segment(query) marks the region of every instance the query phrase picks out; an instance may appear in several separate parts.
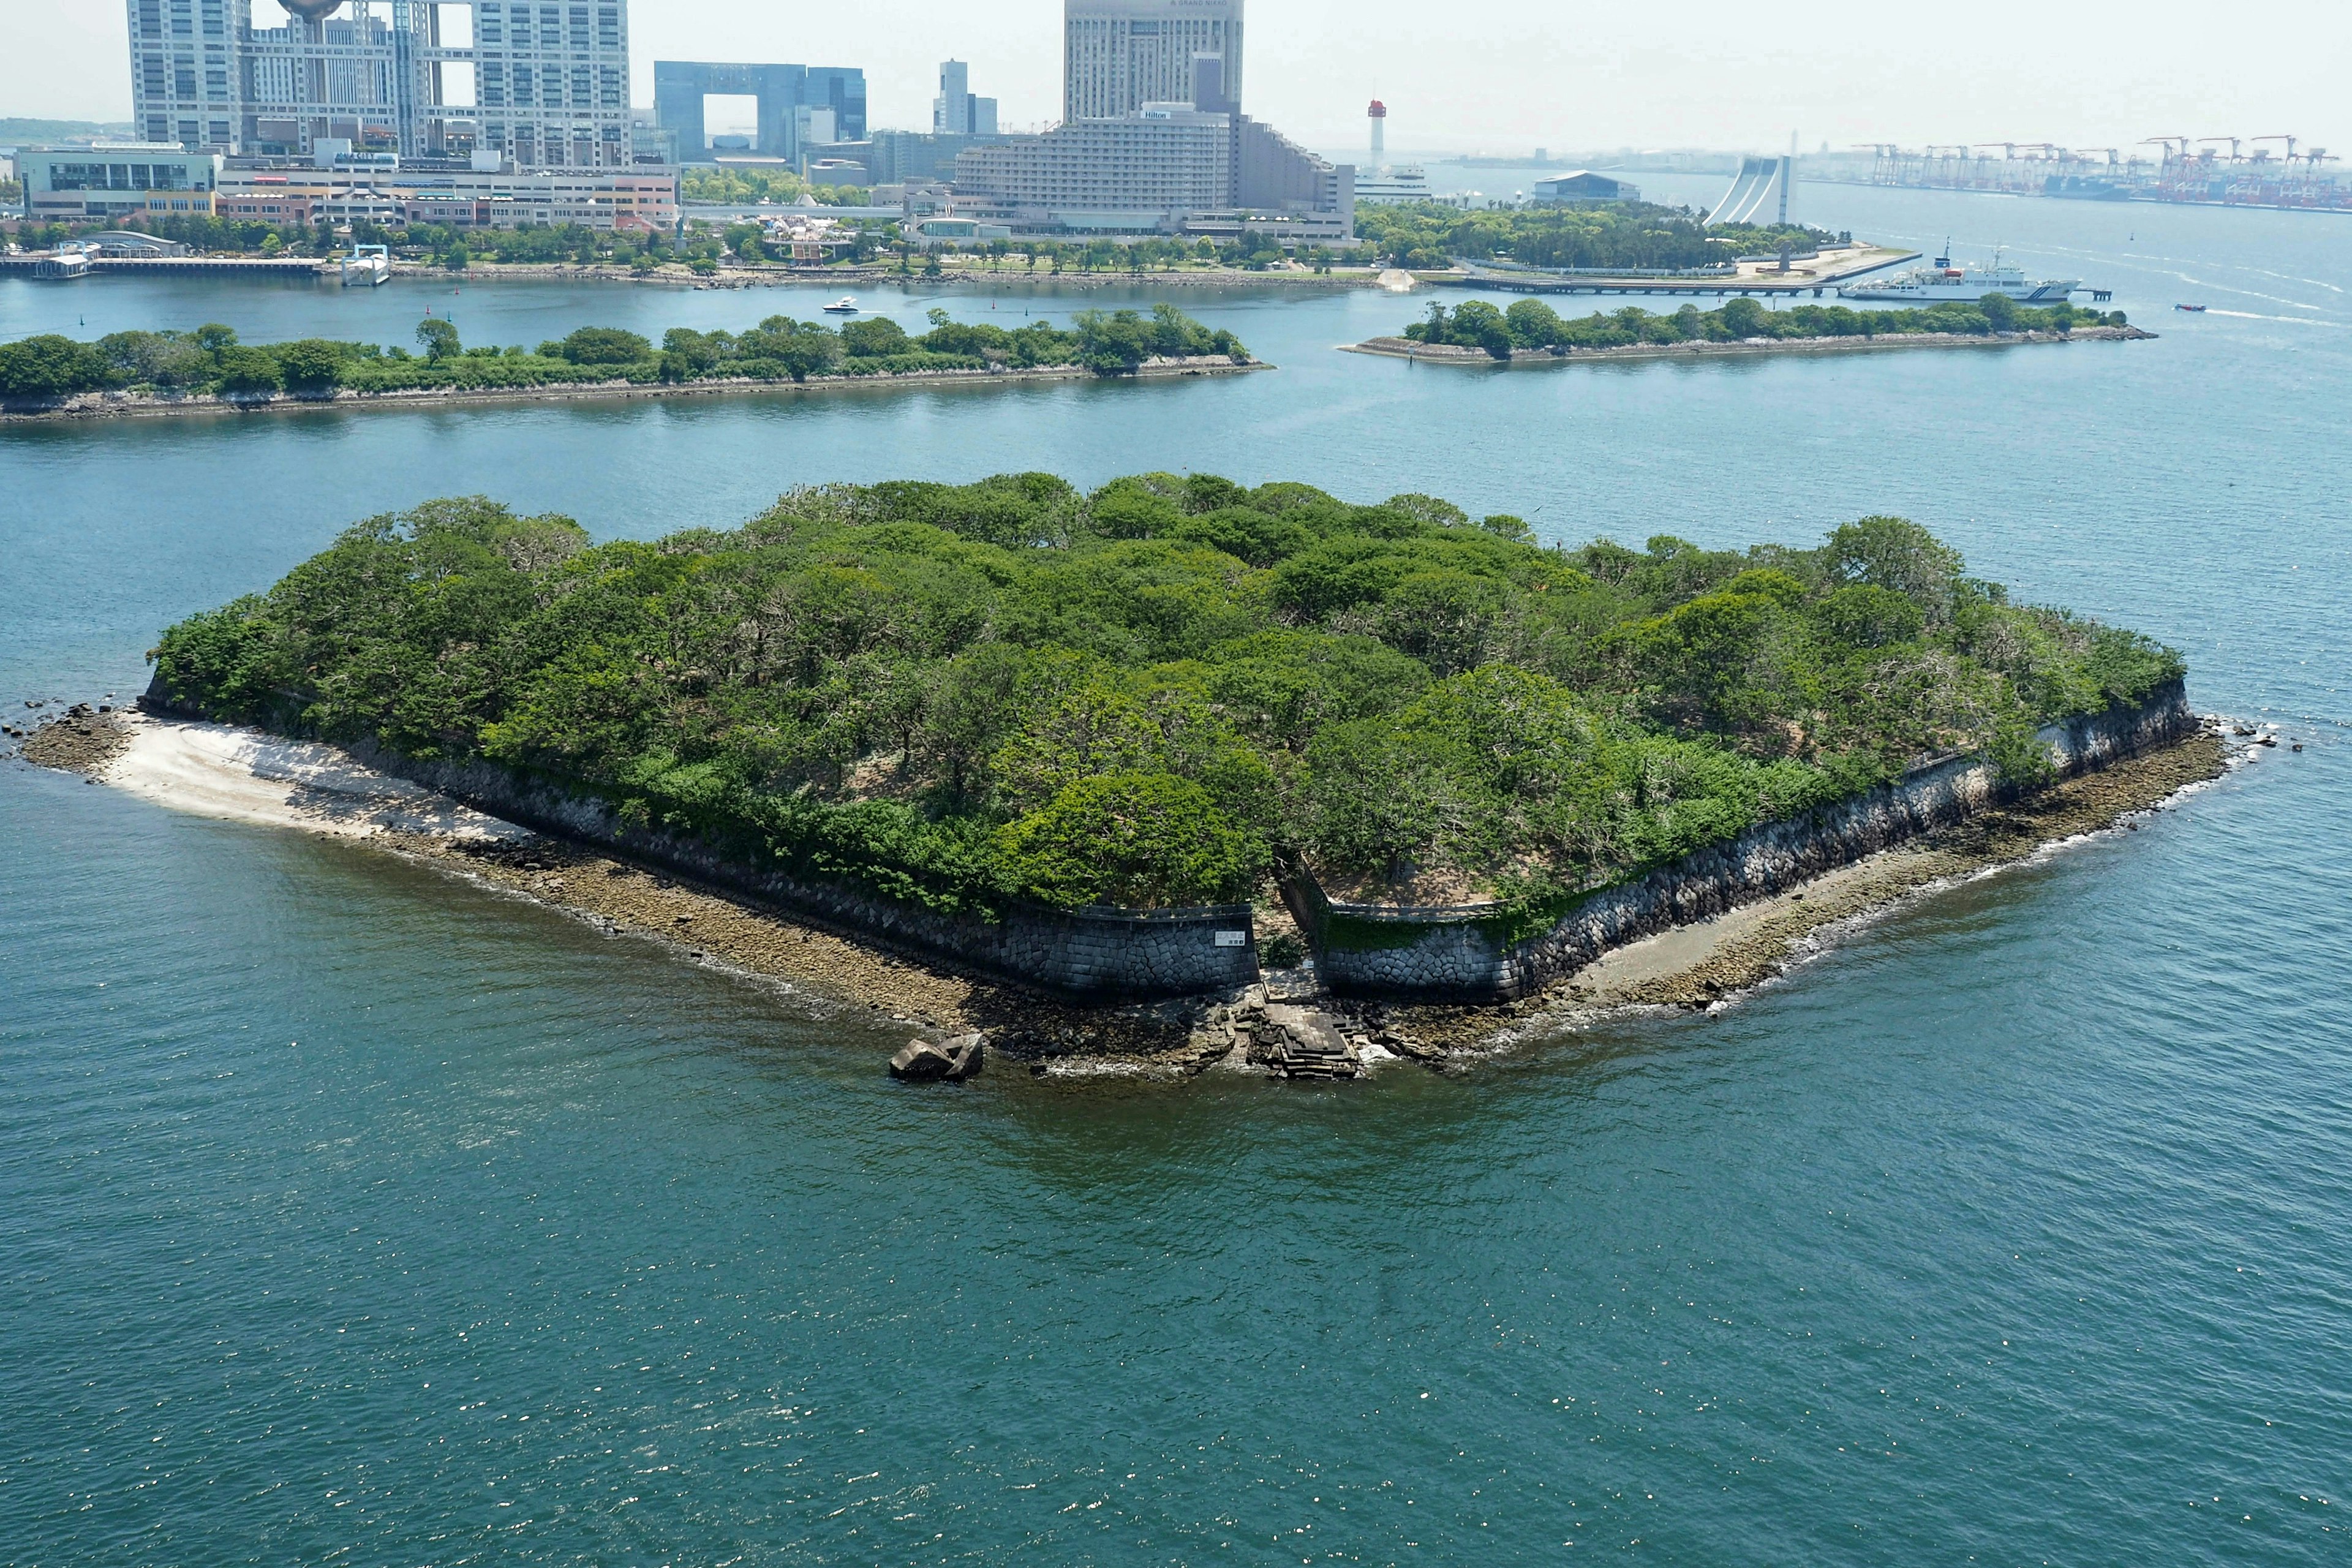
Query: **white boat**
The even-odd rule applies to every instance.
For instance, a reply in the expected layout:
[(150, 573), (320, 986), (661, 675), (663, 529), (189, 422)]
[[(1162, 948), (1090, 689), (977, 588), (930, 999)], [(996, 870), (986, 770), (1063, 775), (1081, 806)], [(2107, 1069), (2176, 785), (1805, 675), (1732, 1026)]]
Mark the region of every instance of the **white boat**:
[(342, 259), (341, 266), (341, 279), (343, 287), (376, 287), (388, 281), (392, 272), (387, 246), (354, 244), (352, 254)]
[(1360, 171), (1354, 187), (1357, 199), (1365, 202), (1409, 202), (1429, 200), (1432, 195), (1425, 169), (1418, 164)]
[(38, 278), (53, 279), (79, 279), (90, 275), (90, 261), (99, 254), (99, 247), (93, 245), (59, 245), (51, 254), (38, 259), (34, 266), (34, 275)]
[(822, 308), (825, 313), (852, 314), (858, 313), (859, 308), (854, 297), (845, 296), (839, 300)]
[(2064, 301), (2084, 284), (2078, 279), (2030, 279), (2020, 267), (2001, 264), (1998, 250), (1991, 264), (1954, 268), (1948, 254), (1936, 258), (1932, 266), (1914, 268), (1886, 278), (1840, 287), (1839, 295), (1848, 299), (1923, 304), (1948, 302), (1975, 303), (1988, 294), (2000, 293), (2022, 304), (2046, 305)]

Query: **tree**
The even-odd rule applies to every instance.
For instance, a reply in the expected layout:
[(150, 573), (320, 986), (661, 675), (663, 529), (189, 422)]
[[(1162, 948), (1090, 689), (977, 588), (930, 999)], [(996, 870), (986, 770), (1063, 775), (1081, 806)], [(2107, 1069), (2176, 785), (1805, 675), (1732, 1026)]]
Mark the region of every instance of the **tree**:
[(1201, 785), (1165, 773), (1119, 771), (1078, 780), (1061, 789), (1047, 805), (1007, 826), (997, 838), (1008, 876), (1024, 893), (1065, 907), (1108, 904), (1129, 908), (1185, 907), (1244, 898), (1264, 864), (1260, 846), (1233, 826)]
[(41, 334), (13, 343), (0, 344), (0, 395), (17, 397), (51, 397), (102, 388), (110, 379), (105, 356), (91, 347), (55, 334)]
[(441, 318), (428, 316), (419, 322), (415, 333), (415, 342), (425, 350), (427, 361), (436, 363), (458, 355), (463, 350), (459, 335), (453, 323)]
[(344, 363), (343, 349), (338, 344), (325, 340), (307, 339), (284, 344), (277, 350), (278, 362), (286, 385), (293, 391), (313, 393), (331, 390), (341, 379)]
[(1994, 332), (2006, 332), (2014, 330), (2018, 308), (2014, 300), (2007, 294), (1996, 291), (1984, 294), (1977, 303)]
[(1751, 296), (1742, 295), (1727, 301), (1718, 313), (1724, 328), (1731, 339), (1743, 340), (1769, 334), (1769, 321), (1766, 311)]
[(219, 367), (218, 386), (223, 393), (240, 395), (266, 395), (279, 391), (284, 382), (277, 356), (263, 348), (229, 345), (221, 349), (215, 358)]
[(652, 344), (643, 336), (621, 329), (585, 327), (574, 330), (557, 344), (541, 347), (543, 354), (552, 349), (552, 355), (580, 365), (621, 365), (639, 363), (653, 357)]

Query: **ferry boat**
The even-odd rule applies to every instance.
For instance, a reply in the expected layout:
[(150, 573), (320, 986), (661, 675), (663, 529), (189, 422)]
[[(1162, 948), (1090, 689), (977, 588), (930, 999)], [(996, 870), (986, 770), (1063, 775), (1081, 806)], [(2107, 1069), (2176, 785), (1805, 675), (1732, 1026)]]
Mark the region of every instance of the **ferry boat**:
[(34, 265), (33, 270), (35, 277), (51, 279), (71, 279), (90, 276), (92, 259), (99, 255), (99, 247), (93, 245), (60, 245), (49, 255), (40, 258)]
[(2041, 305), (2060, 303), (2083, 286), (2079, 279), (2029, 279), (2021, 268), (2001, 264), (1998, 250), (1990, 265), (1957, 268), (1950, 262), (1948, 239), (1946, 255), (1937, 257), (1930, 267), (1913, 268), (1885, 279), (1843, 287), (1838, 291), (1843, 298), (1925, 305), (1945, 301), (1973, 303), (1992, 293), (2000, 293), (2021, 303)]
[(843, 314), (854, 314), (859, 312), (859, 307), (853, 296), (844, 296), (839, 300), (822, 308), (825, 313)]
[(375, 287), (388, 282), (392, 271), (387, 245), (354, 245), (351, 255), (343, 258), (341, 265), (341, 280), (343, 287)]

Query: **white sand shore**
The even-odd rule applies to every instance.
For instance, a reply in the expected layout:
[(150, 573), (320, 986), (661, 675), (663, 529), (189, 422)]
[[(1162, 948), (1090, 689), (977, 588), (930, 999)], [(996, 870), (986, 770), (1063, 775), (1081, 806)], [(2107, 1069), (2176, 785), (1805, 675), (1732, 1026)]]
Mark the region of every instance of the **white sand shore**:
[(97, 774), (104, 782), (162, 805), (195, 815), (357, 838), (390, 832), (480, 839), (529, 838), (529, 830), (478, 813), (423, 786), (369, 769), (335, 747), (278, 739), (223, 725), (160, 719), (134, 712), (121, 715), (130, 743)]

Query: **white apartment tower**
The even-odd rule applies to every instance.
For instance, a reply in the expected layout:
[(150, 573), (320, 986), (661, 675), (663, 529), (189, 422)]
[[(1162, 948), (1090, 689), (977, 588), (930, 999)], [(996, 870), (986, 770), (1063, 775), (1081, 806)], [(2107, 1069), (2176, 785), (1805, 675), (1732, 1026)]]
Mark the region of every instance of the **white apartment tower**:
[(1236, 109), (1243, 99), (1243, 0), (1066, 0), (1065, 121), (1129, 115), (1147, 103), (1192, 103), (1195, 95), (1195, 56), (1213, 56), (1221, 61), (1222, 98)]
[(306, 155), (324, 142), (421, 159), (495, 151), (526, 167), (608, 167), (631, 163), (626, 0), (275, 0), (287, 16), (280, 27), (256, 26), (253, 0), (128, 0), (134, 107), (140, 134), (151, 140), (250, 154)]

